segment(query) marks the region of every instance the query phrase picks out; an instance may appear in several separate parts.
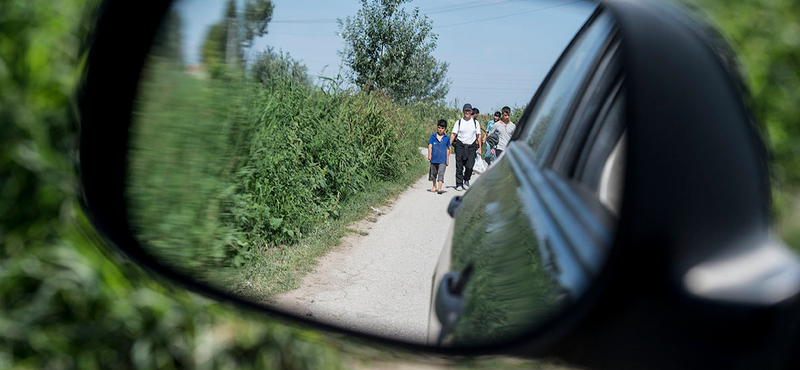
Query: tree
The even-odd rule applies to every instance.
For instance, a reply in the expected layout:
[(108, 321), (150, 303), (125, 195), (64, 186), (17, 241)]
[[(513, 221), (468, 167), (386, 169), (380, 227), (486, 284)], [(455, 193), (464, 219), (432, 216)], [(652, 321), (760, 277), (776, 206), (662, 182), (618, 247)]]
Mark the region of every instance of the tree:
[(247, 1), (245, 5), (244, 22), (244, 34), (242, 40), (243, 47), (248, 48), (252, 47), (252, 42), (255, 37), (259, 37), (265, 35), (267, 32), (267, 26), (271, 19), (274, 7), (270, 0), (257, 0), (253, 1)]
[(202, 61), (208, 71), (211, 73), (212, 77), (218, 77), (220, 74), (225, 64), (225, 55), (227, 42), (226, 38), (227, 30), (225, 23), (221, 22), (210, 26), (201, 50), (201, 55)]
[(206, 35), (201, 51), (201, 58), (204, 64), (208, 64), (221, 61), (223, 58), (225, 51), (225, 46), (226, 42), (225, 39), (226, 28), (223, 23), (217, 23), (210, 26)]
[(250, 48), (255, 37), (264, 36), (267, 32), (267, 26), (271, 19), (274, 7), (271, 0), (246, 0), (243, 14), (238, 14), (235, 0), (229, 0), (226, 7), (225, 18), (210, 26), (205, 40), (203, 44), (201, 53), (203, 62), (214, 76), (216, 71), (220, 71), (223, 65), (234, 66), (242, 64), (238, 67), (243, 68), (245, 60), (244, 49)]
[(339, 19), (339, 27), (346, 44), (344, 52), (340, 52), (345, 64), (349, 69), (348, 80), (366, 91), (380, 90), (400, 103), (410, 103), (442, 100), (449, 90), (450, 82), (446, 77), (448, 63), (437, 61), (431, 54), (436, 48), (437, 34), (432, 32), (432, 23), (426, 16), (420, 15), (418, 7), (411, 14), (399, 6), (411, 0), (361, 0), (362, 7), (355, 16), (350, 16), (343, 20)]
[(268, 87), (274, 87), (279, 86), (283, 83), (291, 83), (300, 86), (311, 86), (312, 82), (308, 75), (306, 66), (300, 62), (292, 58), (290, 53), (276, 52), (270, 47), (264, 52), (259, 54), (255, 59), (252, 66), (252, 75), (254, 80)]

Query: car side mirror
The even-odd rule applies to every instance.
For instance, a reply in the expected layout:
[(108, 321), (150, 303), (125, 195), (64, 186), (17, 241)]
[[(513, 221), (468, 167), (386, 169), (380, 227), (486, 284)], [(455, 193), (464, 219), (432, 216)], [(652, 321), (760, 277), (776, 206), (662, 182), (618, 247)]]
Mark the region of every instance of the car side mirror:
[[(516, 129), (498, 135), (504, 154), (457, 197), (455, 188), (420, 202), (420, 210), (434, 207), (444, 226), (431, 233), (412, 228), (400, 236), (380, 241), (354, 265), (367, 266), (383, 259), (408, 275), (384, 271), (399, 281), (421, 278), (422, 283), (374, 292), (367, 286), (351, 288), (360, 295), (393, 297), (397, 303), (375, 302), (377, 310), (423, 307), (412, 334), (348, 303), (327, 316), (279, 305), (270, 293), (272, 282), (253, 287), (254, 277), (295, 286), (312, 263), (291, 264), (299, 255), (315, 253), (302, 238), (314, 234), (332, 244), (345, 232), (366, 237), (371, 226), (347, 230), (342, 203), (363, 201), (347, 211), (396, 228), (400, 218), (424, 220), (419, 211), (382, 219), (386, 211), (365, 194), (377, 182), (412, 183), (429, 168), (417, 149), (435, 140), (422, 124), (394, 124), (388, 117), (439, 119), (458, 118), (461, 109), (388, 99), (372, 80), (353, 87), (327, 76), (315, 86), (301, 62), (270, 49), (251, 66), (239, 46), (256, 44), (280, 5), (265, 1), (246, 1), (245, 11), (223, 13), (199, 26), (184, 17), (195, 5), (188, 1), (144, 5), (108, 0), (93, 38), (80, 93), (80, 168), (85, 210), (104, 237), (143, 267), (201, 294), (276, 316), (410, 350), (449, 355), (510, 354), (533, 357), (556, 356), (584, 366), (669, 368), (715, 364), (734, 368), (741, 365), (726, 350), (733, 340), (754, 345), (753, 359), (773, 358), (773, 364), (787, 364), (789, 354), (756, 343), (759, 325), (770, 325), (778, 342), (799, 343), (792, 324), (800, 285), (800, 259), (770, 232), (770, 192), (767, 155), (736, 75), (718, 54), (726, 49), (712, 42), (694, 20), (667, 4), (609, 0), (596, 3), (560, 4), (556, 18), (578, 22), (546, 77), (527, 92), (530, 102), (514, 116)], [(431, 236), (446, 238), (445, 245), (423, 242), (420, 270), (381, 254), (396, 240)], [(179, 55), (186, 50), (203, 56), (203, 65), (187, 68)], [(361, 273), (344, 267), (332, 276), (346, 280)], [(317, 299), (347, 294), (323, 289), (314, 293)], [(416, 302), (402, 297), (411, 290), (429, 298)], [(195, 50), (180, 45), (180, 36), (198, 41)], [(407, 65), (439, 65), (436, 60), (409, 60)], [(325, 222), (340, 222), (338, 231), (319, 228)], [(320, 97), (320, 111), (308, 113), (317, 104), (308, 97)], [(526, 10), (535, 15), (548, 8)], [(694, 356), (701, 351), (709, 361)]]

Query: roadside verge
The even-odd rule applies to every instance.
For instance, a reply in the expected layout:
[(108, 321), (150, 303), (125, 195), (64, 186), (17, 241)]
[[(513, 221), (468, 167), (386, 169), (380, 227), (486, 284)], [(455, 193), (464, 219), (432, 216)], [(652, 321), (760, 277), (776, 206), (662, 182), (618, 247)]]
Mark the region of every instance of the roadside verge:
[(411, 169), (397, 182), (379, 182), (368, 185), (364, 191), (341, 205), (338, 219), (328, 219), (293, 245), (272, 247), (264, 246), (257, 248), (252, 260), (237, 271), (227, 285), (233, 292), (247, 299), (259, 302), (267, 301), (272, 297), (299, 287), (305, 275), (313, 271), (321, 257), (340, 244), (343, 237), (360, 232), (349, 227), (355, 222), (369, 217), (373, 210), (388, 204), (427, 171), (427, 161), (416, 161)]

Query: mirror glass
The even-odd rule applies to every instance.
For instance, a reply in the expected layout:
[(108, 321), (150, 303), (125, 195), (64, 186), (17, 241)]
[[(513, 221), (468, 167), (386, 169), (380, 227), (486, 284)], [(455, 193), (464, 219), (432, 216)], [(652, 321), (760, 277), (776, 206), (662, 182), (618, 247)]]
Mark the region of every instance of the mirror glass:
[(402, 341), (439, 346), (469, 346), (505, 341), (532, 331), (578, 302), (602, 268), (616, 229), (624, 169), (624, 101), (613, 20), (589, 1), (441, 0), (433, 1), (179, 0), (166, 13), (144, 66), (133, 113), (126, 190), (133, 232), (144, 250), (166, 266), (222, 291), (305, 318)]

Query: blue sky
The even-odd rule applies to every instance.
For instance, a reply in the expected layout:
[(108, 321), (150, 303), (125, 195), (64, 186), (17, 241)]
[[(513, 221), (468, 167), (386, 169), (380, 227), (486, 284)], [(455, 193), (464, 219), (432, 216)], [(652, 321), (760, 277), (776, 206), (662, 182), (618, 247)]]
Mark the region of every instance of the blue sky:
[[(447, 101), (469, 102), (484, 113), (498, 109), (503, 106), (522, 106), (528, 102), (564, 48), (594, 9), (595, 5), (587, 1), (565, 0), (415, 0), (403, 5), (408, 9), (417, 7), (433, 21), (433, 31), (439, 35), (434, 57), (450, 63), (448, 76), (452, 82)], [(342, 63), (337, 53), (344, 48), (343, 39), (337, 36), (338, 26), (335, 19), (354, 15), (361, 6), (358, 0), (337, 1), (301, 0), (272, 0), (275, 7), (272, 21), (268, 27), (268, 34), (254, 41), (253, 52), (263, 51), (267, 46), (290, 53), (293, 58), (303, 61), (311, 75), (336, 76)], [(188, 64), (199, 63), (199, 50), (208, 27), (222, 18), (227, 0), (181, 0), (175, 3), (183, 22), (184, 55)]]

